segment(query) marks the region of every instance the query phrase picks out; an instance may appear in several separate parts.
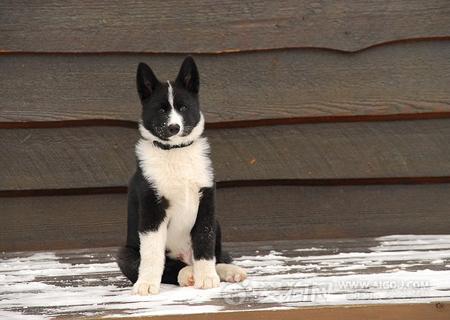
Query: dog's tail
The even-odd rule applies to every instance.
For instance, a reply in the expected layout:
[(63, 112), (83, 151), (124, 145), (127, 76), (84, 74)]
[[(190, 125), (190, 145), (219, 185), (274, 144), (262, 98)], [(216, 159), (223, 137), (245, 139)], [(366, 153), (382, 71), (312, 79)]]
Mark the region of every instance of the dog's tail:
[(228, 264), (232, 262), (232, 259), (229, 253), (222, 248), (222, 238), (220, 225), (216, 219), (215, 228), (216, 226), (216, 232), (215, 251), (216, 263), (224, 263)]
[(117, 262), (119, 267), (122, 272), (133, 284), (137, 281), (140, 262), (140, 256), (139, 249), (126, 246), (120, 248), (117, 255)]

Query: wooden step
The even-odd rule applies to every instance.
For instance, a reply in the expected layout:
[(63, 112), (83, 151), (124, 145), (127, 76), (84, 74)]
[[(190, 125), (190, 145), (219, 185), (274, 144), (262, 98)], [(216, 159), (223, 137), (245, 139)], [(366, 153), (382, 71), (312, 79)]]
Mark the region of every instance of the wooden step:
[(450, 235), (398, 235), (374, 238), (261, 242), (237, 242), (225, 244), (235, 258), (235, 263), (247, 269), (249, 276), (245, 282), (237, 284), (222, 283), (218, 289), (203, 290), (163, 285), (159, 295), (143, 297), (131, 295), (131, 285), (120, 273), (115, 262), (116, 248), (100, 248), (45, 252), (16, 252), (2, 253), (0, 263), (0, 318), (18, 318), (24, 316), (59, 318), (135, 317), (140, 319), (156, 315), (159, 319), (296, 319), (300, 318), (319, 319), (450, 319)]

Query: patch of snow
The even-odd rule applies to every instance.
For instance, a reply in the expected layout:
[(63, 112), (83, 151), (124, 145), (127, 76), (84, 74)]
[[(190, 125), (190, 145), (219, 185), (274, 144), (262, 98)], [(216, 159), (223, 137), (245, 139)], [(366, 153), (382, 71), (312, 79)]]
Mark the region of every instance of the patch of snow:
[(367, 269), (367, 266), (363, 264), (351, 264), (353, 265), (342, 266), (333, 268), (333, 270), (340, 271), (357, 270), (362, 270)]
[(389, 251), (410, 250), (412, 249), (417, 250), (429, 250), (446, 249), (450, 249), (450, 235), (394, 235), (390, 236), (379, 237), (375, 239), (380, 242), (379, 246), (370, 248), (373, 251)]
[(46, 319), (46, 317), (39, 315), (27, 315), (15, 312), (5, 311), (0, 310), (0, 319), (11, 320), (39, 320)]
[[(235, 259), (235, 263), (247, 269), (249, 278), (241, 283), (221, 283), (219, 288), (204, 290), (162, 284), (160, 295), (143, 297), (131, 295), (131, 286), (123, 277), (114, 262), (71, 264), (52, 253), (38, 253), (28, 256), (0, 260), (0, 318), (30, 320), (55, 317), (72, 313), (85, 316), (100, 316), (113, 314), (118, 317), (200, 313), (231, 310), (239, 307), (226, 308), (228, 306), (243, 306), (245, 310), (287, 308), (306, 306), (379, 303), (381, 298), (384, 303), (444, 301), (450, 301), (450, 248), (444, 248), (444, 240), (450, 242), (450, 236), (392, 236), (379, 238), (380, 246), (372, 248), (369, 252), (340, 252), (334, 254), (297, 256), (303, 252), (307, 253), (314, 250), (289, 250), (282, 252), (272, 250), (267, 254), (246, 255)], [(42, 316), (24, 316), (20, 310), (31, 310), (41, 312)], [(383, 250), (393, 246), (405, 246), (404, 251)], [(96, 255), (88, 255), (95, 260)], [(331, 248), (322, 251), (332, 252)], [(431, 246), (435, 249), (423, 249)]]
[(240, 266), (245, 267), (271, 266), (278, 265), (283, 265), (285, 261), (281, 260), (249, 260), (251, 259), (242, 260), (238, 259), (240, 260), (236, 260), (236, 261)]

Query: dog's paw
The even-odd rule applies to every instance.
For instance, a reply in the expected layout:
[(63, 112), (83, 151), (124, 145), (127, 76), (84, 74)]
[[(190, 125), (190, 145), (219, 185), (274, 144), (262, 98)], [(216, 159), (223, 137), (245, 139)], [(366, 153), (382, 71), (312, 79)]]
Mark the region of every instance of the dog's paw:
[(228, 264), (220, 263), (216, 265), (216, 270), (219, 276), (222, 281), (231, 282), (240, 282), (246, 279), (247, 275), (246, 270), (238, 266), (232, 264)]
[(206, 289), (218, 287), (220, 283), (220, 279), (216, 271), (213, 268), (213, 272), (203, 273), (205, 272), (199, 273), (195, 273), (194, 276), (194, 286), (197, 288)]
[(160, 289), (160, 283), (156, 282), (141, 280), (137, 279), (139, 280), (134, 284), (132, 291), (133, 294), (141, 295), (143, 296), (151, 294), (158, 294)]
[(193, 267), (191, 266), (186, 266), (178, 272), (178, 282), (180, 286), (193, 286), (195, 282), (194, 283), (194, 278)]

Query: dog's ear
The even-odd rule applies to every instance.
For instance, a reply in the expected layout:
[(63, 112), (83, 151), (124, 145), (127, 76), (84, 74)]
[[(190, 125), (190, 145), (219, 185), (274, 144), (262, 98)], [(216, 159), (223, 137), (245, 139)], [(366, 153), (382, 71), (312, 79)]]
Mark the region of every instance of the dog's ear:
[(136, 79), (137, 83), (137, 89), (139, 96), (142, 101), (150, 97), (156, 88), (160, 83), (149, 66), (144, 63), (139, 63), (137, 71)]
[(179, 73), (175, 82), (177, 86), (178, 85), (183, 87), (189, 91), (195, 93), (199, 93), (199, 75), (198, 70), (193, 58), (189, 56), (185, 58), (185, 59), (180, 69)]

